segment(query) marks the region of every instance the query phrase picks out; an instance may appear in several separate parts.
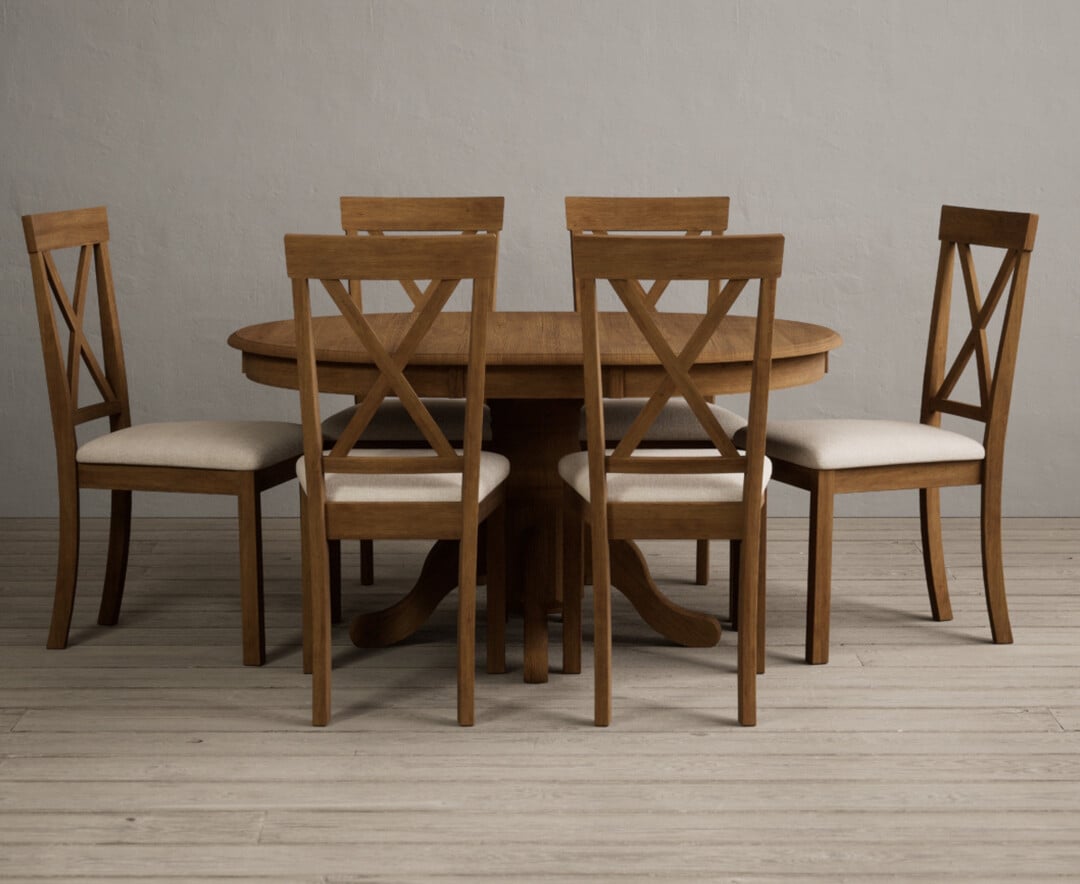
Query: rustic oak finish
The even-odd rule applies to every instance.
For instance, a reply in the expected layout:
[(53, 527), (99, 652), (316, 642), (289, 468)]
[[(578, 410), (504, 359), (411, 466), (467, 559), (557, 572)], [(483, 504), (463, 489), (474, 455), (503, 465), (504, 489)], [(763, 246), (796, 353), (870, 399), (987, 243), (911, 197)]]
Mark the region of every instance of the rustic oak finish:
[[(611, 541), (644, 538), (728, 538), (741, 540), (738, 648), (738, 719), (742, 725), (756, 725), (756, 673), (760, 663), (758, 649), (759, 583), (757, 576), (761, 538), (764, 533), (764, 447), (771, 365), (776, 282), (781, 272), (784, 239), (780, 236), (679, 239), (668, 237), (599, 237), (576, 234), (572, 238), (573, 264), (583, 332), (589, 479), (588, 500), (566, 486), (570, 516), (590, 524), (594, 605), (595, 724), (610, 725), (612, 711), (611, 638)], [(607, 455), (603, 419), (602, 359), (596, 301), (597, 280), (610, 280), (626, 309), (664, 367), (665, 374), (622, 440)], [(758, 282), (751, 371), (749, 424), (742, 454), (710, 411), (691, 371), (703, 348), (716, 337), (730, 310), (750, 281)], [(619, 502), (608, 499), (608, 475), (618, 472), (684, 474), (715, 472), (742, 474), (742, 499), (734, 502)], [(682, 346), (675, 347), (658, 326), (648, 294), (637, 279), (727, 280)], [(665, 404), (676, 391), (684, 397), (722, 457), (631, 457)], [(579, 629), (583, 571), (579, 563), (580, 543), (570, 536), (564, 592), (571, 626)]]
[[(261, 666), (265, 660), (260, 492), (294, 478), (293, 458), (256, 470), (222, 470), (124, 464), (77, 463), (77, 426), (107, 417), (112, 432), (132, 426), (127, 381), (109, 254), (109, 233), (106, 208), (97, 207), (22, 217), (32, 273), (54, 432), (58, 478), (60, 533), (55, 594), (47, 647), (61, 649), (67, 645), (78, 571), (80, 522), (79, 489), (111, 490), (111, 522), (108, 547), (108, 562), (97, 623), (115, 626), (119, 618), (127, 566), (133, 491), (227, 494), (237, 497), (240, 537), (240, 571), (244, 664)], [(90, 270), (93, 265), (102, 347), (99, 361), (83, 328), (91, 295)], [(79, 249), (75, 285), (69, 298), (53, 255), (56, 250)], [(79, 378), (85, 365), (100, 401), (80, 406)], [(69, 333), (65, 355), (54, 305)]]
[[(940, 427), (943, 414), (955, 415), (983, 424), (984, 460), (896, 464), (821, 471), (773, 457), (775, 479), (811, 492), (806, 645), (807, 663), (828, 662), (833, 500), (835, 494), (906, 489), (919, 489), (924, 565), (933, 619), (940, 621), (952, 620), (942, 544), (939, 488), (978, 484), (981, 489), (981, 540), (984, 589), (994, 643), (1013, 642), (1006, 599), (1001, 547), (1001, 497), (1005, 438), (1030, 258), (1038, 222), (1038, 215), (942, 206), (939, 233), (941, 243), (925, 367), (920, 421), (924, 424)], [(960, 260), (971, 326), (952, 362), (948, 363), (948, 339), (954, 263)], [(972, 256), (972, 245), (1005, 251), (986, 300), (981, 297)], [(978, 404), (957, 401), (953, 394), (961, 375), (974, 358), (978, 379)], [(1005, 305), (996, 354), (992, 361), (986, 328), (1000, 303)]]
[[(571, 235), (589, 233), (602, 236), (614, 232), (680, 232), (687, 236), (722, 235), (728, 228), (730, 197), (596, 197), (566, 196), (565, 201), (566, 225)], [(697, 543), (695, 580), (698, 585), (707, 585), (709, 578), (709, 540), (700, 539)], [(652, 280), (648, 292), (648, 301), (654, 308), (671, 282), (667, 279)], [(710, 304), (718, 291), (716, 280), (710, 280), (708, 293)], [(575, 290), (575, 308), (579, 307)], [(734, 548), (731, 556), (738, 558)]]
[[(494, 290), (498, 242), (494, 236), (364, 238), (290, 235), (285, 238), (286, 267), (293, 284), (295, 335), (304, 440), (303, 530), (305, 645), (310, 644), (313, 676), (312, 723), (326, 726), (331, 713), (330, 565), (326, 542), (349, 538), (433, 538), (458, 541), (458, 636), (457, 718), (460, 725), (474, 724), (474, 680), (476, 585), (479, 525), (503, 506), (503, 484), (479, 497), (486, 338)], [(462, 454), (458, 454), (429, 413), (404, 371), (460, 281), (472, 280), (471, 311), (463, 316), (468, 359), (465, 368), (466, 428)], [(349, 331), (376, 363), (380, 375), (367, 390), (353, 418), (329, 451), (325, 451), (319, 408), (319, 386), (310, 283), (318, 279), (347, 325)], [(436, 472), (461, 474), (461, 499), (445, 502), (392, 500), (357, 503), (327, 499), (326, 477), (332, 473), (428, 474)], [(387, 394), (393, 392), (401, 401), (432, 448), (432, 458), (365, 455), (352, 449)], [(383, 337), (363, 313), (340, 280), (398, 280), (406, 278), (432, 280), (397, 333)], [(488, 529), (488, 617), (503, 620), (505, 588), (500, 531)], [(503, 647), (497, 646), (487, 659), (490, 671), (504, 670)], [(498, 645), (502, 635), (502, 624), (489, 624), (489, 634)]]
[[(394, 197), (342, 196), (340, 200), (341, 225), (346, 235), (382, 236), (388, 233), (412, 232), (477, 234), (488, 233), (498, 236), (503, 224), (504, 197)], [(361, 541), (361, 585), (372, 585), (374, 580), (373, 545), (369, 538)], [(414, 304), (420, 303), (425, 295), (416, 279), (401, 279), (400, 284)], [(362, 280), (349, 280), (349, 292), (357, 306), (363, 310)], [(331, 582), (336, 623), (340, 618), (340, 587), (336, 581)], [(331, 554), (340, 561), (340, 551), (334, 543)]]

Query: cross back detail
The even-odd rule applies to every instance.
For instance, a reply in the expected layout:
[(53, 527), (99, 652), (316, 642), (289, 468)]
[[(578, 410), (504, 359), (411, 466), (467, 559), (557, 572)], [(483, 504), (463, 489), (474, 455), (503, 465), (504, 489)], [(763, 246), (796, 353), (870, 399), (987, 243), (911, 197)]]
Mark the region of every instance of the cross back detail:
[[(939, 425), (942, 414), (951, 414), (985, 423), (990, 422), (999, 402), (1006, 407), (1010, 391), (1029, 261), (1037, 226), (1037, 215), (946, 207), (942, 209), (940, 233), (941, 246), (923, 396), (923, 421)], [(970, 327), (946, 371), (953, 270), (957, 262), (961, 267)], [(972, 245), (1004, 250), (1001, 261), (985, 299), (981, 293), (972, 252)], [(973, 361), (978, 383), (978, 405), (953, 398), (957, 384)], [(996, 354), (992, 359), (987, 329), (996, 311), (1002, 303), (1006, 304)]]
[[(576, 283), (583, 313), (587, 370), (596, 341), (596, 279), (607, 279), (664, 368), (666, 373), (606, 462), (610, 472), (745, 472), (747, 463), (708, 406), (708, 404), (689, 373), (700, 354), (716, 333), (751, 279), (762, 280), (754, 356), (757, 363), (765, 323), (771, 331), (775, 285), (782, 259), (783, 237), (777, 236), (674, 240), (670, 237), (603, 237), (603, 246), (595, 241), (599, 238), (579, 234), (572, 237)], [(726, 280), (700, 319), (678, 353), (658, 328), (648, 293), (637, 278), (638, 269), (671, 279)], [(682, 396), (723, 458), (631, 458), (671, 396)]]
[[(129, 423), (126, 386), (108, 250), (108, 225), (105, 207), (23, 217), (24, 230), (31, 263), (51, 397), (65, 401), (70, 427), (109, 416), (114, 430)], [(84, 328), (91, 299), (91, 264), (98, 308), (102, 341), (101, 360), (95, 352)], [(54, 251), (78, 249), (77, 265), (70, 295), (54, 257)], [(84, 365), (100, 400), (79, 407), (80, 379)], [(66, 347), (62, 341), (57, 315), (67, 329)]]
[[(463, 472), (465, 462), (452, 446), (405, 375), (406, 367), (462, 279), (473, 279), (473, 302), (469, 346), (469, 377), (483, 369), (483, 351), (494, 283), (496, 245), (494, 236), (476, 236), (470, 244), (456, 237), (402, 237), (369, 239), (287, 235), (286, 254), (300, 321), (307, 323), (310, 338), (310, 281), (317, 278), (374, 364), (379, 374), (323, 462), (327, 472)], [(430, 284), (411, 312), (407, 328), (391, 349), (386, 345), (341, 280), (398, 279), (397, 271), (415, 269), (429, 273)], [(352, 450), (387, 395), (396, 396), (435, 453), (435, 457), (365, 457)], [(440, 266), (448, 276), (438, 276)], [(474, 434), (479, 440), (479, 423)]]
[[(384, 197), (341, 197), (341, 215), (342, 227), (346, 235), (382, 237), (390, 233), (456, 233), (467, 236), (485, 233), (498, 235), (502, 228), (504, 197), (432, 197), (410, 198)], [(419, 279), (398, 279), (399, 283), (418, 311), (435, 291), (438, 280), (426, 280), (427, 286), (421, 287)], [(362, 288), (360, 280), (349, 280), (350, 297), (362, 309)]]

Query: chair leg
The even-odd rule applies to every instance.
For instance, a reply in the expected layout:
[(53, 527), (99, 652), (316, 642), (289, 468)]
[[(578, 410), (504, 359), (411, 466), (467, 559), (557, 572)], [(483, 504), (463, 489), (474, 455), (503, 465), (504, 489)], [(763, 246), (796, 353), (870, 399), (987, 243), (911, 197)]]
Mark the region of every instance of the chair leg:
[(810, 530), (808, 568), (808, 591), (806, 637), (806, 662), (812, 664), (823, 664), (828, 662), (831, 583), (831, 570), (834, 494), (833, 473), (826, 471), (815, 474), (815, 487), (811, 490), (810, 511)]
[(361, 539), (360, 544), (360, 581), (362, 586), (370, 586), (374, 584), (374, 552), (373, 541), (369, 539)]
[(460, 543), (459, 573), (458, 578), (459, 590), (457, 626), (457, 719), (460, 726), (473, 726), (475, 719), (475, 647), (478, 532), (475, 521), (471, 526), (467, 524)]
[(249, 473), (243, 477), (238, 499), (240, 571), (243, 648), (243, 661), (245, 665), (261, 666), (265, 661), (265, 635), (261, 523), (261, 500), (254, 473)]
[(312, 627), (313, 623), (310, 550), (306, 517), (307, 501), (304, 491), (300, 489), (300, 518), (301, 566), (302, 658), (302, 670), (304, 674), (311, 674), (313, 670)]
[(993, 641), (1000, 644), (1011, 644), (1013, 640), (1006, 598), (1002, 550), (1001, 519), (1001, 472), (993, 474), (987, 466), (988, 475), (984, 480), (982, 488), (981, 521), (981, 540), (984, 587)]
[(111, 508), (107, 563), (102, 596), (98, 617), (98, 625), (114, 625), (118, 622), (124, 590), (129, 550), (132, 504), (132, 491), (111, 491)]
[(695, 581), (696, 585), (703, 586), (708, 585), (710, 572), (710, 547), (708, 539), (699, 539), (696, 543), (696, 570)]
[(729, 541), (729, 612), (730, 630), (738, 632), (738, 606), (741, 541), (736, 539)]
[(75, 596), (78, 568), (80, 533), (79, 491), (74, 482), (60, 481), (58, 555), (54, 602), (46, 647), (50, 649), (63, 649), (67, 646)]
[(952, 614), (945, 569), (941, 529), (940, 492), (938, 488), (925, 488), (919, 490), (920, 512), (920, 521), (923, 558), (932, 616), (935, 621), (947, 621), (952, 619)]
[(756, 616), (757, 620), (757, 674), (764, 674), (766, 665), (765, 654), (766, 622), (766, 585), (767, 563), (767, 502), (763, 500), (761, 512), (761, 525), (759, 541), (759, 548), (757, 582), (758, 599)]
[(312, 685), (312, 726), (325, 726), (330, 722), (331, 714), (332, 647), (330, 613), (328, 547), (325, 531), (325, 518), (321, 512), (312, 512), (309, 498), (301, 491), (302, 524), (305, 535), (303, 546), (306, 553), (304, 585), (305, 589), (305, 609), (310, 614), (305, 620), (305, 635), (310, 634)]
[(741, 627), (738, 632), (737, 651), (738, 717), (740, 726), (756, 726), (756, 681), (759, 659), (757, 647), (759, 635), (758, 624), (758, 607), (760, 584), (758, 578), (762, 526), (760, 522), (754, 526), (752, 517), (749, 521), (747, 535), (742, 542), (743, 547), (740, 565), (738, 603), (739, 607), (738, 618)]
[(611, 609), (610, 560), (609, 542), (606, 537), (598, 535), (594, 525), (592, 536), (592, 564), (594, 616), (594, 724), (599, 727), (610, 725), (612, 714), (612, 632)]
[(506, 621), (507, 617), (506, 550), (506, 532), (505, 503), (491, 513), (485, 522), (486, 538), (486, 595), (487, 673), (497, 674), (506, 672)]
[[(328, 556), (331, 615), (332, 623), (339, 624), (343, 622), (342, 594), (341, 551), (341, 540), (327, 540)], [(363, 559), (361, 565), (363, 570)]]
[(564, 674), (581, 674), (582, 628), (582, 604), (584, 581), (583, 536), (583, 524), (570, 498), (571, 491), (564, 489), (564, 502), (562, 514), (563, 530), (563, 592), (562, 609), (563, 631), (563, 662), (562, 669)]

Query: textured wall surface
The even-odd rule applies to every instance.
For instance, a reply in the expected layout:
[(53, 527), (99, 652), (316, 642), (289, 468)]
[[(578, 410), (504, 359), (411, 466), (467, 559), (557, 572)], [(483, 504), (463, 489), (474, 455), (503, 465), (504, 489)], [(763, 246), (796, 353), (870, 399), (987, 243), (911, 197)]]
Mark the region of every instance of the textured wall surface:
[[(516, 0), (297, 2), (278, 0), (0, 1), (0, 422), (3, 480), (0, 515), (50, 515), (56, 508), (51, 432), (20, 215), (105, 203), (110, 209), (113, 261), (136, 421), (203, 416), (295, 417), (296, 395), (248, 383), (225, 339), (236, 326), (287, 315), (291, 308), (281, 249), (285, 232), (336, 232), (339, 195), (503, 194), (507, 200), (499, 305), (508, 309), (569, 305), (569, 262), (561, 203), (565, 194), (728, 194), (733, 204), (731, 232), (783, 232), (788, 239), (779, 314), (832, 325), (847, 339), (823, 383), (775, 395), (772, 414), (916, 417), (935, 261), (937, 214), (943, 202), (1041, 213), (1010, 428), (1005, 507), (1007, 515), (1080, 515), (1075, 463), (1080, 441), (1076, 388), (1080, 307), (1075, 287), (1080, 236), (1080, 108), (1079, 3), (981, 0), (780, 2), (599, 0)], [(148, 497), (137, 503), (137, 514), (228, 512), (220, 501)], [(915, 513), (914, 496), (892, 495), (842, 500), (840, 513)], [(771, 513), (803, 513), (805, 497), (778, 489)], [(288, 487), (270, 496), (268, 513), (295, 512), (295, 491)], [(946, 494), (946, 512), (971, 514), (977, 504), (968, 492)], [(85, 512), (101, 512), (104, 495), (86, 494)]]

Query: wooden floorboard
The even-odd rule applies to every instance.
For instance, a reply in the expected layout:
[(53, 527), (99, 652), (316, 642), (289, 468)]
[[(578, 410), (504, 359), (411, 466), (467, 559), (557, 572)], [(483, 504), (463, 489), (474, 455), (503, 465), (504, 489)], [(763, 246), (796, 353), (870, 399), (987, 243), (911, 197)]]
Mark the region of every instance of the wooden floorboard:
[[(977, 520), (946, 519), (945, 553), (955, 620), (936, 624), (929, 617), (916, 520), (842, 518), (836, 525), (831, 663), (813, 668), (802, 663), (807, 521), (775, 518), (769, 525), (768, 671), (758, 681), (759, 725), (749, 730), (735, 725), (734, 634), (713, 649), (679, 649), (653, 635), (619, 595), (615, 599), (614, 724), (593, 729), (588, 615), (584, 674), (561, 675), (559, 623), (552, 623), (552, 676), (547, 685), (524, 685), (519, 620), (511, 620), (508, 675), (486, 676), (479, 637), (476, 728), (454, 724), (454, 595), (407, 643), (378, 651), (355, 650), (342, 626), (334, 631), (334, 721), (326, 730), (309, 727), (310, 682), (300, 673), (297, 523), (268, 519), (264, 533), (269, 663), (260, 669), (240, 665), (235, 523), (227, 519), (143, 519), (135, 522), (124, 608), (117, 627), (95, 625), (108, 525), (87, 519), (70, 648), (45, 651), (57, 534), (51, 520), (0, 520), (0, 881), (318, 882), (491, 881), (599, 882), (1080, 881), (1080, 519), (1008, 520), (1004, 554), (1015, 645), (991, 644), (982, 591)], [(693, 544), (651, 543), (642, 546), (660, 584), (681, 604), (726, 615), (726, 551), (716, 544), (711, 587), (693, 585)], [(406, 591), (423, 558), (423, 543), (378, 544), (376, 588), (346, 587), (346, 613), (385, 605)], [(345, 549), (345, 574), (359, 573), (356, 544)]]

